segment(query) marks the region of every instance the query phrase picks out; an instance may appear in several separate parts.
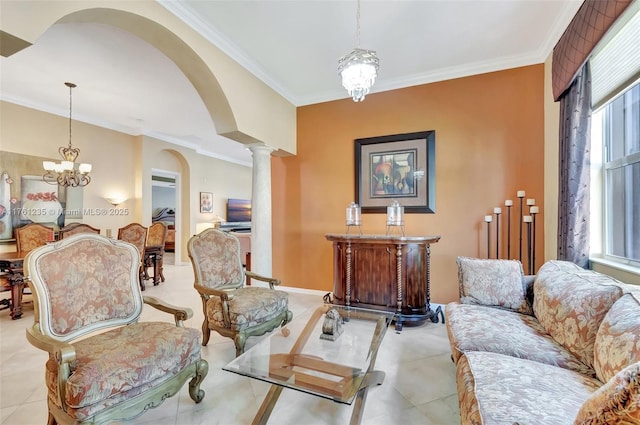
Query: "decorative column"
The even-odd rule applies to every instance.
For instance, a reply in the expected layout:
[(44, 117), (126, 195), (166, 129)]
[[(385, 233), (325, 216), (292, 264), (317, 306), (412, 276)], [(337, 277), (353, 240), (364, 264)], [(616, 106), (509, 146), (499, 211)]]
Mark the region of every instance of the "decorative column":
[[(272, 276), (272, 214), (271, 191), (271, 153), (275, 149), (266, 145), (251, 145), (249, 148), (253, 155), (252, 191), (251, 246), (251, 271), (266, 276)], [(253, 281), (253, 285), (258, 286), (261, 284), (257, 281)]]

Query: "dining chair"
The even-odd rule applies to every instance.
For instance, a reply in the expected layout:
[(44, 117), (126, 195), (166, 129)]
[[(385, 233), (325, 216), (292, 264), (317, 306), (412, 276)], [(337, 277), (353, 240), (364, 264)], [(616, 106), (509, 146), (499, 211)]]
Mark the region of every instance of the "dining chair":
[(139, 268), (139, 283), (142, 291), (145, 290), (143, 261), (144, 261), (146, 243), (147, 239), (148, 228), (138, 223), (131, 223), (118, 229), (118, 239), (131, 243), (138, 249), (140, 257)]
[(38, 223), (30, 223), (26, 225), (15, 229), (16, 247), (17, 251), (22, 252), (27, 252), (54, 240), (54, 230), (51, 228)]
[(81, 223), (71, 223), (61, 228), (59, 234), (59, 239), (63, 239), (72, 235), (80, 233), (91, 233), (100, 234), (100, 229), (91, 226), (87, 224)]
[[(49, 353), (44, 376), (47, 391), (48, 424), (99, 424), (128, 421), (161, 404), (165, 399), (177, 394), (189, 379), (189, 397), (199, 404), (205, 393), (199, 386), (208, 373), (208, 364), (201, 356), (200, 330), (184, 327), (184, 322), (193, 316), (192, 309), (172, 306), (152, 297), (143, 296), (138, 284), (140, 257), (138, 249), (132, 244), (91, 233), (81, 233), (35, 249), (25, 258), (25, 274), (34, 296), (34, 324), (27, 329), (27, 340), (35, 347)], [(174, 322), (139, 321), (145, 304), (173, 315)]]
[[(187, 246), (195, 277), (194, 287), (201, 296), (204, 315), (204, 321), (202, 326), (203, 338), (202, 343), (205, 347), (209, 341), (211, 329), (222, 335), (233, 339), (236, 347), (236, 356), (242, 354), (248, 337), (262, 335), (291, 321), (292, 313), (288, 308), (288, 294), (281, 290), (275, 290), (274, 286), (280, 285), (280, 280), (260, 275), (242, 268), (240, 244), (237, 237), (214, 228), (210, 228), (190, 238)], [(267, 282), (269, 287), (244, 286), (245, 275), (257, 281)]]
[(156, 285), (160, 282), (164, 282), (165, 278), (163, 274), (163, 267), (164, 247), (167, 235), (167, 226), (161, 222), (156, 222), (149, 226), (147, 240), (145, 248), (144, 271), (144, 278), (149, 280), (148, 269), (149, 267), (153, 267), (153, 284)]

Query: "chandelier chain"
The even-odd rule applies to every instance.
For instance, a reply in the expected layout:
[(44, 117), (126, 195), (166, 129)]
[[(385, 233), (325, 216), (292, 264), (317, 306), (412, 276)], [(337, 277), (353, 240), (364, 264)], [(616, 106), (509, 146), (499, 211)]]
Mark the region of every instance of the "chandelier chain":
[(66, 83), (66, 84), (69, 88), (69, 147), (73, 146), (72, 145), (72, 90), (74, 86), (75, 88), (75, 84), (70, 83)]
[(360, 48), (361, 44), (361, 40), (360, 21), (360, 0), (357, 0), (356, 22), (357, 26), (357, 48)]

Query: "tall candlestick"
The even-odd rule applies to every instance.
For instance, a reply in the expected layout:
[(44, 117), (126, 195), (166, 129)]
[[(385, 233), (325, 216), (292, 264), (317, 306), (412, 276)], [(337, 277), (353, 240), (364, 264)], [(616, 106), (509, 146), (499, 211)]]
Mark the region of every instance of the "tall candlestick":
[(487, 258), (490, 259), (490, 228), (492, 220), (492, 216), (491, 215), (487, 215), (484, 220), (487, 224)]
[(520, 202), (520, 210), (519, 231), (519, 260), (522, 261), (522, 250), (523, 228), (523, 199), (525, 195), (525, 191), (522, 190), (517, 192), (517, 197), (519, 198)]
[(534, 274), (536, 271), (535, 265), (536, 259), (536, 253), (535, 249), (536, 243), (536, 216), (539, 212), (539, 206), (530, 206), (530, 213), (532, 217), (532, 270)]
[(532, 273), (531, 254), (531, 229), (532, 217), (530, 216), (524, 216), (523, 218), (523, 222), (526, 223), (527, 231), (527, 254), (528, 274), (530, 275), (534, 273)]
[[(507, 205), (507, 259), (511, 259), (510, 250), (510, 222), (511, 222), (510, 218), (510, 214), (512, 203), (512, 201), (505, 201), (505, 205)], [(506, 202), (510, 202), (510, 204), (507, 204)]]
[(501, 212), (501, 208), (497, 207), (495, 208), (494, 209), (494, 213), (496, 217), (496, 259), (500, 259), (499, 252), (499, 219)]

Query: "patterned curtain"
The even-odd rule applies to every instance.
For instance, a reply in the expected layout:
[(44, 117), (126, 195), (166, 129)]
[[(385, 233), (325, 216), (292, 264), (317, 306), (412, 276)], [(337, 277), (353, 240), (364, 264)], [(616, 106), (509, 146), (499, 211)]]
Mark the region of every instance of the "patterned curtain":
[(588, 267), (589, 254), (590, 184), (590, 173), (591, 83), (589, 67), (586, 63), (576, 76), (573, 82), (560, 101), (560, 143), (559, 188), (558, 245), (558, 259), (570, 261), (584, 268)]

